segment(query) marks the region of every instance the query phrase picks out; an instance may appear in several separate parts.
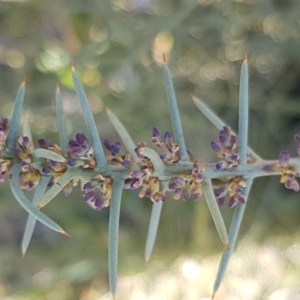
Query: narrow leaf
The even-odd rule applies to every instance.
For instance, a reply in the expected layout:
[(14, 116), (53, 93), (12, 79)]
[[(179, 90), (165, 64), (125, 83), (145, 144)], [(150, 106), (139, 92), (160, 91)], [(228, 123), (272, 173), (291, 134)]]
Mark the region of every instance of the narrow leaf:
[(66, 158), (65, 158), (61, 155), (55, 152), (51, 151), (47, 149), (38, 148), (33, 151), (33, 153), (36, 157), (49, 159), (58, 162), (66, 162)]
[(25, 80), (23, 80), (18, 91), (15, 101), (15, 103), (11, 119), (10, 120), (10, 125), (7, 137), (7, 147), (9, 150), (13, 150), (16, 146), (16, 141), (18, 134), (18, 132), (23, 105), (25, 93)]
[(58, 128), (60, 144), (60, 145), (63, 155), (66, 157), (68, 153), (68, 137), (66, 123), (63, 106), (62, 97), (60, 91), (58, 83), (57, 85), (56, 93), (55, 97), (56, 109)]
[[(145, 261), (147, 262), (149, 261), (153, 251), (154, 246), (158, 228), (160, 220), (161, 211), (163, 206), (163, 201), (158, 201), (160, 202), (154, 202), (152, 206), (152, 209), (151, 213), (149, 226), (146, 243), (145, 252), (144, 257), (145, 255)], [(163, 180), (161, 181), (160, 182), (160, 188), (163, 192), (165, 190), (169, 181)]]
[(107, 167), (107, 163), (103, 148), (101, 142), (94, 118), (91, 110), (83, 87), (79, 77), (75, 70), (75, 69), (72, 65), (72, 76), (76, 93), (80, 103), (82, 110), (84, 119), (90, 134), (94, 151), (95, 158), (97, 163), (97, 168), (101, 169), (105, 169)]
[(66, 171), (54, 185), (47, 191), (39, 201), (37, 205), (38, 208), (41, 208), (50, 202), (70, 181), (76, 177), (80, 177), (82, 173), (82, 171), (78, 169), (72, 168), (71, 168)]
[(150, 148), (144, 147), (138, 149), (139, 153), (149, 158), (151, 161), (153, 165), (154, 169), (154, 171), (158, 173), (158, 174), (162, 174), (164, 172), (165, 166), (157, 152)]
[[(214, 114), (214, 112), (207, 107), (204, 103), (194, 96), (192, 94), (192, 98), (196, 106), (204, 115), (215, 127), (219, 130), (223, 129), (224, 126), (226, 126), (226, 124)], [(251, 149), (249, 147), (248, 150), (251, 156), (256, 159), (258, 160), (262, 160), (262, 158)], [(235, 135), (237, 134), (232, 131)]]
[(19, 181), (20, 165), (16, 163), (12, 166), (12, 167), (10, 171), (11, 176), (10, 181), (10, 186), (13, 194), (23, 208), (38, 220), (45, 225), (55, 231), (57, 231), (65, 235), (68, 235), (60, 226), (44, 214), (37, 209), (27, 198), (24, 193), (21, 189), (19, 185)]
[(115, 298), (117, 287), (117, 276), (118, 254), (118, 245), (119, 223), (120, 210), (122, 190), (124, 184), (124, 180), (120, 178), (115, 178), (113, 183), (112, 190), (112, 196), (110, 205), (109, 228), (109, 251), (108, 255), (109, 263), (109, 279), (110, 289), (113, 296)]
[(248, 129), (248, 70), (247, 57), (245, 54), (245, 57), (244, 61), (242, 65), (240, 78), (239, 101), (239, 114), (238, 137), (238, 148), (240, 159), (240, 164), (246, 164), (247, 162), (247, 151)]
[(244, 190), (243, 191), (243, 195), (246, 199), (246, 203), (242, 204), (243, 203), (238, 203), (235, 209), (229, 232), (229, 240), (230, 248), (224, 250), (220, 263), (213, 289), (213, 293), (212, 298), (213, 299), (216, 293), (220, 286), (224, 276), (232, 253), (235, 245), (243, 217), (247, 201), (248, 196), (252, 185), (253, 179), (249, 177), (246, 181), (246, 186)]
[(175, 140), (175, 141), (179, 146), (179, 152), (180, 160), (185, 161), (190, 161), (189, 156), (187, 152), (182, 128), (181, 121), (177, 104), (177, 102), (174, 88), (171, 75), (168, 67), (166, 63), (165, 62), (164, 72), (166, 88), (167, 95), (169, 106), (170, 113), (172, 124)]
[(118, 133), (124, 144), (127, 150), (135, 162), (139, 161), (139, 159), (134, 151), (136, 147), (133, 141), (128, 132), (124, 126), (118, 118), (112, 113), (110, 109), (106, 108), (106, 111), (109, 119), (114, 127)]
[[(22, 249), (22, 256), (24, 257), (28, 248), (30, 242), (32, 237), (35, 225), (37, 220), (34, 216), (30, 214), (27, 221), (23, 237), (21, 249)], [(47, 188), (47, 186), (50, 180), (50, 177), (42, 176), (39, 183), (35, 189), (34, 195), (32, 203), (35, 207), (37, 205), (38, 201), (42, 196), (45, 192)]]
[(229, 249), (230, 245), (228, 240), (228, 236), (225, 224), (215, 197), (211, 180), (208, 178), (204, 178), (203, 181), (202, 186), (205, 198), (210, 212), (215, 225), (220, 238), (225, 247), (225, 248)]

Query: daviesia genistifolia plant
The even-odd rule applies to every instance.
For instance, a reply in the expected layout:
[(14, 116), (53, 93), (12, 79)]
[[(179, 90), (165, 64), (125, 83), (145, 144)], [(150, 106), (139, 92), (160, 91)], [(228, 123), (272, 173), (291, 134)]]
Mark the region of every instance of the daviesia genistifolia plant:
[[(280, 175), (280, 181), (287, 189), (299, 190), (299, 185), (296, 178), (300, 176), (300, 134), (295, 135), (297, 157), (291, 158), (287, 151), (282, 151), (276, 160), (264, 160), (248, 147), (248, 63), (245, 55), (240, 74), (239, 111), (238, 133), (236, 134), (195, 96), (193, 100), (198, 109), (206, 116), (219, 131), (219, 135), (211, 142), (211, 148), (220, 159), (217, 163), (208, 163), (201, 161), (196, 161), (187, 149), (170, 72), (164, 63), (165, 84), (172, 124), (172, 132), (161, 132), (156, 126), (152, 130), (152, 143), (158, 152), (147, 146), (145, 142), (135, 143), (118, 118), (107, 108), (107, 115), (119, 135), (121, 141), (113, 142), (100, 137), (85, 93), (80, 79), (73, 66), (72, 71), (73, 82), (87, 128), (87, 134), (80, 132), (70, 139), (67, 134), (63, 108), (63, 100), (58, 86), (56, 92), (56, 102), (57, 118), (60, 146), (44, 138), (34, 141), (28, 123), (20, 124), (21, 115), (25, 91), (25, 82), (22, 83), (17, 94), (11, 119), (0, 118), (0, 165), (1, 171), (0, 180), (4, 181), (6, 175), (9, 175), (10, 187), (16, 199), (29, 213), (22, 244), (22, 252), (25, 256), (37, 219), (50, 228), (63, 234), (68, 235), (60, 226), (39, 210), (52, 200), (61, 191), (66, 195), (70, 194), (74, 186), (80, 185), (84, 200), (99, 210), (109, 206), (110, 211), (109, 224), (109, 259), (108, 263), (110, 290), (115, 300), (117, 291), (118, 239), (120, 207), (123, 189), (138, 190), (140, 198), (149, 198), (153, 203), (145, 251), (145, 260), (149, 260), (153, 249), (163, 203), (168, 198), (197, 201), (203, 193), (220, 239), (224, 246), (224, 250), (216, 277), (212, 294), (213, 298), (220, 286), (235, 245), (254, 178), (263, 176)], [(227, 231), (219, 206), (227, 202), (234, 212), (229, 231)], [(23, 190), (35, 190), (32, 202), (25, 195)], [(18, 131), (21, 124), (22, 132)]]

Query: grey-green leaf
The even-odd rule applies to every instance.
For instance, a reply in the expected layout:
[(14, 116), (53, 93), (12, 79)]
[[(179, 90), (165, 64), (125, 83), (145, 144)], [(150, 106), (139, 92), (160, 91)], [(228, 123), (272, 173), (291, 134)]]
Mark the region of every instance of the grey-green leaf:
[(22, 191), (20, 187), (19, 182), (20, 164), (15, 163), (12, 167), (10, 171), (11, 174), (10, 185), (12, 192), (22, 207), (38, 220), (45, 225), (53, 230), (61, 233), (65, 235), (68, 235), (60, 226), (44, 214), (37, 209), (27, 198), (23, 191)]
[(94, 150), (94, 153), (97, 164), (97, 169), (103, 170), (107, 168), (107, 163), (103, 148), (101, 142), (97, 127), (87, 98), (83, 87), (80, 79), (74, 67), (72, 67), (72, 76), (76, 93), (80, 104), (85, 122), (91, 137), (92, 143), (91, 143)]
[[(23, 258), (25, 255), (31, 240), (36, 222), (37, 220), (33, 215), (29, 214), (24, 233), (21, 247)], [(32, 203), (35, 207), (36, 206), (39, 200), (45, 192), (47, 188), (47, 186), (50, 180), (50, 177), (42, 176), (39, 183), (35, 189), (34, 195)]]
[(186, 147), (183, 133), (181, 121), (179, 112), (174, 88), (171, 75), (168, 67), (165, 63), (164, 72), (165, 80), (167, 96), (168, 100), (170, 113), (172, 124), (175, 140), (175, 141), (179, 146), (179, 152), (180, 160), (185, 161), (190, 161), (190, 159), (186, 149)]
[(220, 238), (226, 249), (227, 247), (227, 250), (230, 246), (228, 239), (228, 236), (225, 224), (215, 197), (211, 180), (208, 178), (204, 178), (203, 181), (202, 186), (207, 205), (208, 205), (209, 210), (215, 225)]
[(135, 150), (136, 147), (133, 141), (128, 132), (124, 126), (118, 118), (112, 113), (110, 109), (106, 108), (107, 114), (109, 119), (114, 127), (118, 133), (124, 144), (127, 150), (135, 162), (139, 161), (139, 159), (134, 150)]
[(9, 130), (7, 136), (7, 147), (10, 151), (14, 149), (16, 145), (16, 141), (18, 134), (19, 127), (22, 109), (23, 107), (24, 98), (25, 94), (25, 80), (23, 80), (19, 89), (16, 97), (13, 112), (10, 121), (10, 125)]
[(109, 227), (109, 251), (108, 255), (109, 263), (109, 280), (110, 288), (113, 298), (115, 298), (117, 287), (118, 249), (119, 220), (122, 191), (124, 183), (124, 179), (118, 177), (114, 179), (112, 189), (112, 194), (110, 206)]
[(55, 152), (51, 151), (47, 149), (38, 148), (33, 151), (33, 153), (36, 157), (49, 159), (58, 162), (66, 162), (66, 158), (65, 158), (61, 155)]
[(73, 168), (69, 168), (60, 178), (44, 195), (40, 200), (38, 203), (38, 208), (40, 208), (44, 206), (50, 202), (69, 182), (73, 179), (80, 176), (82, 172), (81, 170)]

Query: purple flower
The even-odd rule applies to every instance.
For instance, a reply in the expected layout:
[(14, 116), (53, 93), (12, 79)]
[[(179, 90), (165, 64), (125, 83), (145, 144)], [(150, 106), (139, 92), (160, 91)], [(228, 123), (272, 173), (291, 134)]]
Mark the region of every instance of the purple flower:
[(84, 184), (83, 188), (83, 192), (84, 200), (87, 202), (92, 203), (93, 206), (97, 209), (101, 209), (109, 205), (111, 197), (112, 183), (112, 179), (110, 178), (105, 178), (100, 175), (97, 175), (89, 181)]
[(157, 127), (153, 127), (152, 134), (152, 144), (159, 147), (164, 151), (160, 153), (160, 157), (164, 163), (168, 165), (179, 161), (178, 150), (179, 150), (179, 146), (175, 143), (174, 144), (172, 136), (170, 132), (166, 132), (163, 137), (163, 139), (161, 139), (161, 134), (158, 128)]
[(75, 140), (71, 139), (69, 142), (69, 152), (78, 156), (78, 157), (89, 158), (90, 156), (90, 149), (86, 136), (82, 133), (77, 133), (75, 137)]

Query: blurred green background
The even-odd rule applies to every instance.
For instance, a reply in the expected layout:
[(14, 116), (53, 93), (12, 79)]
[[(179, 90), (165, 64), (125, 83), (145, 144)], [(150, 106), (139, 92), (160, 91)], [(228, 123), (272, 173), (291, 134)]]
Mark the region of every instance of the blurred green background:
[[(210, 148), (210, 142), (218, 133), (193, 105), (190, 94), (198, 96), (235, 130), (237, 125), (239, 73), (244, 53), (248, 52), (250, 75), (250, 122), (249, 143), (258, 154), (267, 159), (275, 159), (283, 148), (294, 154), (293, 134), (300, 131), (300, 2), (295, 0), (246, 0), (226, 1), (204, 0), (108, 0), (26, 1), (2, 0), (0, 4), (0, 95), (1, 116), (10, 117), (15, 96), (22, 77), (26, 75), (26, 98), (23, 117), (30, 120), (35, 141), (42, 137), (58, 142), (53, 103), (56, 83), (61, 85), (70, 138), (80, 131), (86, 131), (71, 81), (70, 62), (73, 62), (83, 81), (101, 136), (116, 141), (118, 137), (105, 113), (106, 105), (121, 119), (136, 142), (144, 141), (150, 144), (152, 126), (157, 126), (163, 131), (171, 130), (161, 66), (163, 53), (167, 56), (170, 69), (172, 73), (188, 147), (200, 162), (211, 162), (217, 160)], [(0, 234), (0, 299), (40, 299), (83, 300), (106, 299), (107, 286), (107, 232), (108, 210), (94, 211), (83, 202), (79, 188), (66, 198), (59, 196), (43, 210), (71, 234), (72, 238), (66, 238), (38, 224), (29, 250), (24, 260), (21, 256), (20, 245), (27, 215), (13, 198), (8, 186), (5, 182), (1, 185)], [(145, 268), (143, 254), (151, 206), (149, 199), (139, 199), (136, 192), (125, 191), (121, 211), (119, 270), (121, 277), (148, 274), (145, 295), (158, 283), (154, 279), (164, 270), (169, 270), (178, 257), (197, 257), (197, 262), (211, 256), (218, 261), (222, 248), (203, 199), (196, 203), (167, 200), (164, 206), (153, 261)], [(241, 240), (244, 235), (257, 245), (256, 252), (270, 238), (273, 249), (285, 249), (297, 245), (296, 252), (300, 257), (299, 193), (291, 192), (278, 183), (279, 178), (261, 178), (254, 183), (241, 233)], [(267, 299), (273, 290), (266, 284), (259, 295), (235, 299)], [(201, 299), (197, 296), (182, 294), (175, 296), (155, 296), (151, 299)], [(133, 288), (128, 288), (119, 299), (150, 299), (132, 295)], [(230, 224), (232, 212), (226, 206), (222, 210), (226, 223)], [(300, 264), (298, 259), (292, 278), (300, 278)], [(284, 272), (279, 280), (291, 282), (288, 275)], [(291, 263), (287, 258), (285, 271)], [(211, 276), (217, 272), (215, 265)]]

